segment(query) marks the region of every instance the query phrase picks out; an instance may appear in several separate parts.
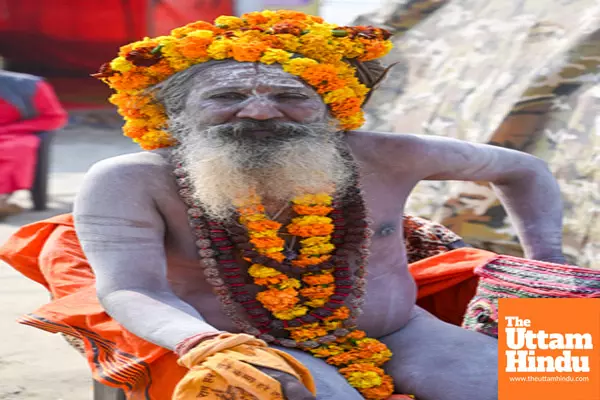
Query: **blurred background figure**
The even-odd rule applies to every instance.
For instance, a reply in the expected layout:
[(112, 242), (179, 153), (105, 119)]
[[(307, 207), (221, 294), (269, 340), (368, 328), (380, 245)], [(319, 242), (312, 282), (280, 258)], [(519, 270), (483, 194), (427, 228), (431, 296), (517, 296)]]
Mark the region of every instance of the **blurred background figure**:
[(61, 128), (67, 123), (67, 114), (60, 104), (51, 86), (41, 78), (31, 75), (0, 70), (0, 218), (16, 214), (22, 211), (21, 207), (9, 201), (12, 194), (19, 190), (29, 190), (33, 184), (39, 144), (41, 134)]

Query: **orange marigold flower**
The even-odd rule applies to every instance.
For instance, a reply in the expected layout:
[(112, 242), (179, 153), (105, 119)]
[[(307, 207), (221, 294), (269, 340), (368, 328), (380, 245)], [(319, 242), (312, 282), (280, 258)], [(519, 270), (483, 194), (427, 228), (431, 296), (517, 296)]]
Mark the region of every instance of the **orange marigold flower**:
[(276, 252), (274, 253), (270, 253), (266, 254), (266, 256), (279, 262), (283, 262), (285, 260), (285, 256), (280, 252)]
[(325, 320), (327, 321), (336, 320), (346, 320), (350, 315), (350, 311), (347, 307), (343, 306), (335, 310), (331, 316), (326, 318)]
[(307, 15), (304, 13), (299, 11), (289, 10), (279, 10), (278, 12), (277, 10), (277, 15), (283, 20), (290, 20), (303, 21), (307, 19)]
[(125, 136), (132, 138), (140, 138), (145, 135), (148, 131), (148, 129), (144, 127), (124, 127), (123, 130)]
[(326, 255), (318, 257), (309, 257), (304, 255), (300, 255), (297, 259), (292, 261), (292, 264), (295, 266), (302, 267), (306, 267), (310, 265), (316, 265), (326, 261), (331, 257), (330, 255)]
[(264, 249), (283, 246), (285, 242), (283, 239), (277, 237), (273, 238), (267, 237), (256, 237), (258, 238), (254, 238), (250, 239), (250, 242), (255, 245), (256, 248), (260, 249)]
[(245, 20), (248, 25), (258, 25), (265, 24), (269, 22), (269, 18), (263, 15), (259, 12), (252, 12), (244, 14), (241, 17), (242, 20)]
[(128, 72), (130, 73), (119, 74), (106, 78), (110, 84), (112, 88), (122, 91), (126, 91), (137, 90), (145, 88), (154, 84), (158, 82), (156, 78), (152, 76), (140, 73), (134, 72)]
[(306, 326), (292, 329), (290, 329), (290, 335), (294, 340), (299, 341), (303, 341), (310, 340), (317, 337), (323, 336), (327, 334), (327, 330), (322, 327), (317, 323), (315, 323)]
[(387, 375), (383, 375), (382, 378), (382, 383), (378, 386), (367, 388), (359, 389), (360, 393), (367, 399), (372, 400), (385, 400), (389, 398), (394, 392), (394, 388), (393, 379)]
[(364, 46), (364, 54), (357, 58), (360, 61), (367, 61), (379, 58), (385, 55), (390, 51), (392, 47), (391, 43), (375, 40), (361, 39), (361, 41)]
[(326, 93), (338, 89), (343, 88), (345, 84), (344, 80), (339, 78), (335, 66), (326, 64), (319, 64), (314, 66), (310, 66), (304, 70), (300, 76), (308, 83), (315, 88), (318, 93)]
[(231, 49), (231, 55), (236, 61), (243, 62), (255, 62), (259, 60), (266, 49), (267, 48), (266, 44), (253, 42), (254, 43), (236, 43), (232, 44)]
[(297, 214), (302, 215), (312, 215), (325, 216), (332, 212), (334, 208), (320, 205), (309, 206), (303, 205), (293, 205), (293, 209)]
[(249, 230), (257, 231), (260, 232), (268, 230), (274, 230), (276, 231), (280, 229), (281, 225), (280, 223), (270, 220), (266, 219), (260, 221), (250, 222), (246, 225)]
[(363, 331), (359, 330), (355, 330), (342, 338), (340, 338), (340, 340), (345, 341), (349, 339), (353, 339), (355, 340), (362, 339), (366, 337), (366, 333)]
[(334, 230), (334, 226), (331, 224), (318, 224), (304, 225), (290, 224), (287, 229), (290, 234), (302, 237), (319, 236), (323, 236), (330, 235)]
[(258, 285), (266, 286), (271, 285), (276, 285), (281, 283), (289, 279), (286, 275), (282, 274), (274, 277), (256, 278), (254, 278), (254, 283)]
[(328, 273), (325, 274), (313, 275), (304, 276), (302, 279), (304, 282), (310, 285), (318, 285), (329, 284), (334, 282), (334, 278), (332, 274)]
[(357, 97), (352, 97), (347, 99), (342, 102), (334, 103), (329, 104), (333, 114), (338, 118), (349, 117), (361, 112), (362, 100)]
[(284, 311), (292, 307), (297, 304), (299, 300), (297, 294), (298, 292), (292, 288), (287, 288), (283, 290), (271, 289), (257, 293), (256, 299), (267, 309), (273, 312)]
[(329, 364), (337, 366), (348, 365), (352, 364), (356, 359), (356, 355), (354, 353), (350, 352), (345, 352), (340, 354), (330, 357), (325, 361)]
[(321, 299), (330, 297), (335, 291), (335, 287), (332, 285), (327, 287), (320, 287), (320, 286), (301, 289), (300, 292), (304, 297), (311, 299)]

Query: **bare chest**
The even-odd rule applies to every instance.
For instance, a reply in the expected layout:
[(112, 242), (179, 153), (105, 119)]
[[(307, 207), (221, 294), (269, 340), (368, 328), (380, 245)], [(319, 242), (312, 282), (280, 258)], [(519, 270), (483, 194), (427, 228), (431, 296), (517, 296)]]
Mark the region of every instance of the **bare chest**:
[[(373, 336), (380, 336), (397, 330), (405, 323), (414, 304), (415, 292), (414, 284), (408, 272), (402, 232), (402, 217), (406, 196), (397, 186), (392, 191), (388, 182), (371, 176), (371, 179), (364, 179), (362, 184), (371, 227), (373, 231), (367, 269), (367, 292), (363, 315), (359, 320), (359, 326)], [(198, 310), (208, 322), (220, 329), (235, 331), (228, 318), (221, 312), (218, 300), (207, 281), (199, 262), (198, 250), (193, 233), (188, 223), (187, 208), (178, 198), (173, 198), (168, 208), (166, 244), (169, 280), (174, 291), (178, 296)]]

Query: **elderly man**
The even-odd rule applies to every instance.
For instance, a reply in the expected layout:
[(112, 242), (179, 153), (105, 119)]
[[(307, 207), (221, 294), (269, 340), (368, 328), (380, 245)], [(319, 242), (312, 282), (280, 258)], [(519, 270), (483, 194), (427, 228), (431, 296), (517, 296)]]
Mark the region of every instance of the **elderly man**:
[[(513, 216), (529, 258), (561, 263), (561, 206), (558, 186), (542, 161), (526, 154), (502, 148), (431, 137), (356, 131), (363, 121), (360, 106), (383, 73), (373, 61), (389, 50), (386, 31), (368, 27), (337, 27), (299, 13), (280, 11), (217, 18), (215, 25), (199, 22), (174, 30), (171, 36), (141, 41), (122, 48), (120, 55), (97, 74), (118, 92), (112, 99), (126, 119), (125, 132), (149, 151), (103, 160), (89, 171), (74, 208), (75, 234), (69, 233), (69, 247), (78, 239), (93, 271), (98, 299), (110, 318), (95, 313), (89, 291), (67, 304), (87, 309), (77, 322), (66, 316), (61, 323), (38, 319), (37, 326), (76, 334), (84, 340), (93, 370), (111, 360), (107, 373), (115, 385), (154, 363), (153, 381), (129, 378), (131, 398), (168, 399), (182, 373), (171, 355), (160, 351), (136, 364), (134, 359), (157, 348), (176, 352), (180, 364), (191, 369), (175, 390), (175, 398), (306, 399), (386, 399), (393, 391), (410, 393), (423, 400), (469, 399), (488, 400), (497, 398), (496, 340), (443, 322), (415, 305), (416, 285), (408, 270), (402, 231), (403, 208), (412, 189), (420, 180), (468, 180), (492, 182)], [(60, 263), (57, 242), (37, 258)], [(492, 253), (474, 251), (474, 262), (485, 262)], [(116, 320), (120, 333), (102, 336)], [(71, 255), (84, 270), (83, 254)], [(149, 394), (160, 381), (162, 396)]]

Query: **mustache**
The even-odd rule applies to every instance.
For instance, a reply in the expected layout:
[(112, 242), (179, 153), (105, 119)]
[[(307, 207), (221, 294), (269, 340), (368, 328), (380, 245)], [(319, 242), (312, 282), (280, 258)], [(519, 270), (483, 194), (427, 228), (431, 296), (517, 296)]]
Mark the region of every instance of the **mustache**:
[(240, 121), (210, 126), (207, 130), (209, 134), (213, 134), (219, 137), (225, 136), (238, 139), (242, 139), (247, 136), (256, 131), (266, 131), (278, 134), (273, 138), (279, 136), (283, 138), (300, 137), (316, 137), (321, 135), (326, 131), (334, 131), (328, 123), (301, 123), (277, 121), (267, 120), (268, 121), (245, 120)]

